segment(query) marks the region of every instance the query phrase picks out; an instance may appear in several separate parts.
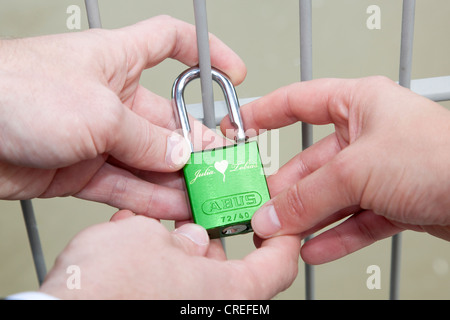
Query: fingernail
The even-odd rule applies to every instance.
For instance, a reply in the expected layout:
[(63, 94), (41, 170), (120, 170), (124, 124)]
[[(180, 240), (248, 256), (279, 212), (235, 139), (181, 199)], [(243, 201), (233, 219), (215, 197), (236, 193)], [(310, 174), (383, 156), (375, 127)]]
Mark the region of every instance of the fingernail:
[(276, 233), (281, 229), (281, 225), (277, 214), (273, 205), (268, 205), (259, 209), (254, 215), (252, 219), (252, 227), (255, 233), (259, 236), (263, 238), (268, 238), (272, 236)]
[(165, 160), (168, 166), (172, 168), (179, 168), (183, 166), (188, 160), (190, 156), (190, 151), (189, 146), (186, 140), (181, 136), (177, 134), (173, 133), (167, 138), (167, 144), (166, 151)]
[(178, 228), (173, 231), (174, 233), (182, 235), (186, 237), (192, 241), (196, 244), (200, 246), (205, 246), (209, 244), (209, 237), (206, 231), (203, 227), (200, 226), (195, 224), (190, 223), (182, 226)]

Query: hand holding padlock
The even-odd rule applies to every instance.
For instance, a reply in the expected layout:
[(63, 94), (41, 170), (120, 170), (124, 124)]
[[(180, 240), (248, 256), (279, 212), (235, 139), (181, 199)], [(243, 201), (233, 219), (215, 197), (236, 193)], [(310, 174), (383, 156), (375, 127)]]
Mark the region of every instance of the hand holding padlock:
[(186, 85), (194, 79), (199, 78), (201, 72), (197, 66), (185, 71), (175, 80), (172, 91), (176, 117), (179, 121), (182, 133), (189, 143), (191, 150), (191, 158), (183, 169), (184, 177), (192, 215), (194, 222), (203, 226), (211, 238), (216, 238), (245, 233), (252, 231), (251, 220), (254, 212), (263, 204), (270, 199), (268, 188), (256, 141), (247, 142), (244, 129), (239, 110), (239, 103), (234, 87), (229, 79), (218, 70), (212, 68), (212, 79), (218, 83), (224, 94), (230, 119), (236, 130), (235, 145), (228, 146), (195, 152), (191, 140), (191, 129), (183, 96)]

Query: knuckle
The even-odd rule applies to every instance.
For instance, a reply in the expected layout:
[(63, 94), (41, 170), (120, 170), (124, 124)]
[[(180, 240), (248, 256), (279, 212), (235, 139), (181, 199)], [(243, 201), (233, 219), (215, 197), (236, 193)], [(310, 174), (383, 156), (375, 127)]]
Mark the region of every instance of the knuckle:
[(366, 158), (366, 155), (352, 153), (354, 152), (341, 152), (331, 164), (336, 184), (342, 189), (341, 196), (346, 197), (342, 201), (349, 204), (356, 205), (361, 205), (362, 197), (370, 179), (371, 171), (370, 169), (372, 165), (371, 160)]
[[(297, 225), (301, 222), (306, 214), (306, 209), (302, 198), (301, 191), (298, 184), (294, 184), (292, 187), (287, 190), (286, 195), (286, 206), (283, 211), (287, 214), (285, 216), (291, 223), (292, 221), (299, 222), (295, 225)], [(301, 224), (300, 227), (301, 229)]]
[(117, 178), (112, 188), (110, 193), (110, 197), (109, 201), (112, 203), (119, 204), (122, 200), (127, 191), (127, 188), (128, 184), (127, 179), (119, 178)]
[(352, 181), (354, 176), (355, 176), (356, 166), (355, 162), (350, 159), (346, 156), (344, 152), (335, 157), (334, 161), (330, 162), (330, 172), (333, 172), (334, 178), (336, 180), (336, 184), (341, 188), (345, 189), (342, 194), (351, 194), (353, 189), (353, 185)]
[(375, 76), (370, 76), (362, 79), (362, 83), (371, 87), (379, 87), (381, 84), (382, 86), (389, 85), (395, 85), (395, 82), (388, 78), (388, 77), (381, 75), (373, 75)]
[(360, 79), (356, 88), (358, 92), (372, 92), (375, 94), (379, 94), (380, 91), (385, 92), (389, 87), (398, 86), (394, 81), (385, 76), (380, 75), (376, 75)]

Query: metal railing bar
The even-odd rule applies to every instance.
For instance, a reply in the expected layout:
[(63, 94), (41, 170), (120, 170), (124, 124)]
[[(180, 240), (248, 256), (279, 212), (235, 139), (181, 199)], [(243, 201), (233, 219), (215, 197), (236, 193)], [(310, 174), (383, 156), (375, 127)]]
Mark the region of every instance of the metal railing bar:
[[(215, 126), (219, 125), (221, 121), (228, 114), (227, 103), (223, 100), (213, 102), (215, 105)], [(186, 106), (188, 113), (198, 120), (202, 122), (204, 118), (203, 115), (203, 107), (202, 103), (193, 103)], [(239, 99), (239, 103), (241, 106), (259, 98), (258, 96), (253, 98), (249, 98)]]
[(400, 284), (401, 258), (401, 254), (402, 234), (400, 233), (395, 235), (391, 239), (391, 256), (390, 277), (390, 281), (389, 300), (399, 300)]
[[(193, 0), (195, 23), (197, 42), (200, 76), (202, 100), (202, 104), (203, 116), (202, 120), (203, 124), (209, 128), (214, 129), (216, 128), (216, 123), (214, 98), (210, 51), (206, 4), (206, 0)], [(226, 240), (221, 237), (221, 243), (226, 254)]]
[(20, 202), (28, 237), (33, 259), (34, 264), (39, 284), (40, 285), (42, 284), (47, 273), (46, 265), (39, 235), (38, 228), (34, 212), (33, 206), (31, 200), (21, 200)]
[(415, 10), (415, 0), (403, 0), (402, 24), (401, 39), (400, 57), (399, 78), (399, 84), (404, 87), (410, 88), (411, 82), (412, 59), (413, 51), (414, 28)]
[[(414, 32), (415, 6), (415, 0), (403, 0), (402, 20), (401, 43), (400, 55), (399, 84), (409, 89), (411, 85), (411, 76)], [(391, 300), (395, 300), (399, 299), (401, 266), (401, 250), (402, 236), (400, 232), (399, 234), (393, 236), (391, 246), (391, 259), (390, 282), (390, 286), (389, 297)]]
[(193, 0), (194, 7), (195, 23), (196, 28), (197, 42), (199, 61), (200, 75), (203, 110), (204, 115), (203, 120), (204, 125), (210, 128), (215, 128), (216, 124), (215, 119), (215, 115), (213, 87), (211, 72), (211, 63), (209, 42), (208, 29), (206, 6), (206, 0)]
[[(307, 81), (312, 79), (312, 4), (311, 0), (299, 0), (300, 37), (300, 73), (301, 81)], [(306, 300), (312, 300), (315, 298), (314, 269), (312, 265), (305, 264), (305, 296)], [(313, 128), (311, 124), (302, 122), (301, 126), (302, 134), (302, 149), (304, 150), (313, 144)], [(312, 235), (305, 238), (306, 242), (314, 236)]]
[(102, 28), (101, 20), (100, 15), (98, 3), (98, 0), (85, 0), (85, 3), (87, 15), (88, 20), (89, 28)]
[(440, 101), (446, 101), (450, 100), (450, 76), (443, 76), (439, 77), (436, 77), (411, 80), (410, 85), (410, 89), (415, 92), (429, 99), (437, 102)]

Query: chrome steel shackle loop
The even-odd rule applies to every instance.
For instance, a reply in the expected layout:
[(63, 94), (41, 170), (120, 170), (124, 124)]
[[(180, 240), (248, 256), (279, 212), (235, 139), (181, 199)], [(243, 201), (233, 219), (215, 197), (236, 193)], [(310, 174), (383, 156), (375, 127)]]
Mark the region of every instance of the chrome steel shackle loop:
[[(172, 89), (172, 98), (174, 105), (175, 112), (178, 118), (182, 131), (183, 136), (188, 140), (190, 147), (192, 153), (193, 151), (193, 146), (190, 137), (191, 128), (190, 127), (188, 115), (184, 99), (184, 90), (189, 82), (200, 77), (200, 71), (199, 67), (192, 67), (180, 74), (174, 82)], [(212, 78), (220, 87), (225, 97), (230, 121), (236, 129), (236, 134), (235, 139), (236, 143), (244, 143), (246, 140), (245, 132), (239, 109), (240, 108), (238, 98), (234, 87), (228, 77), (218, 70), (212, 67)]]

